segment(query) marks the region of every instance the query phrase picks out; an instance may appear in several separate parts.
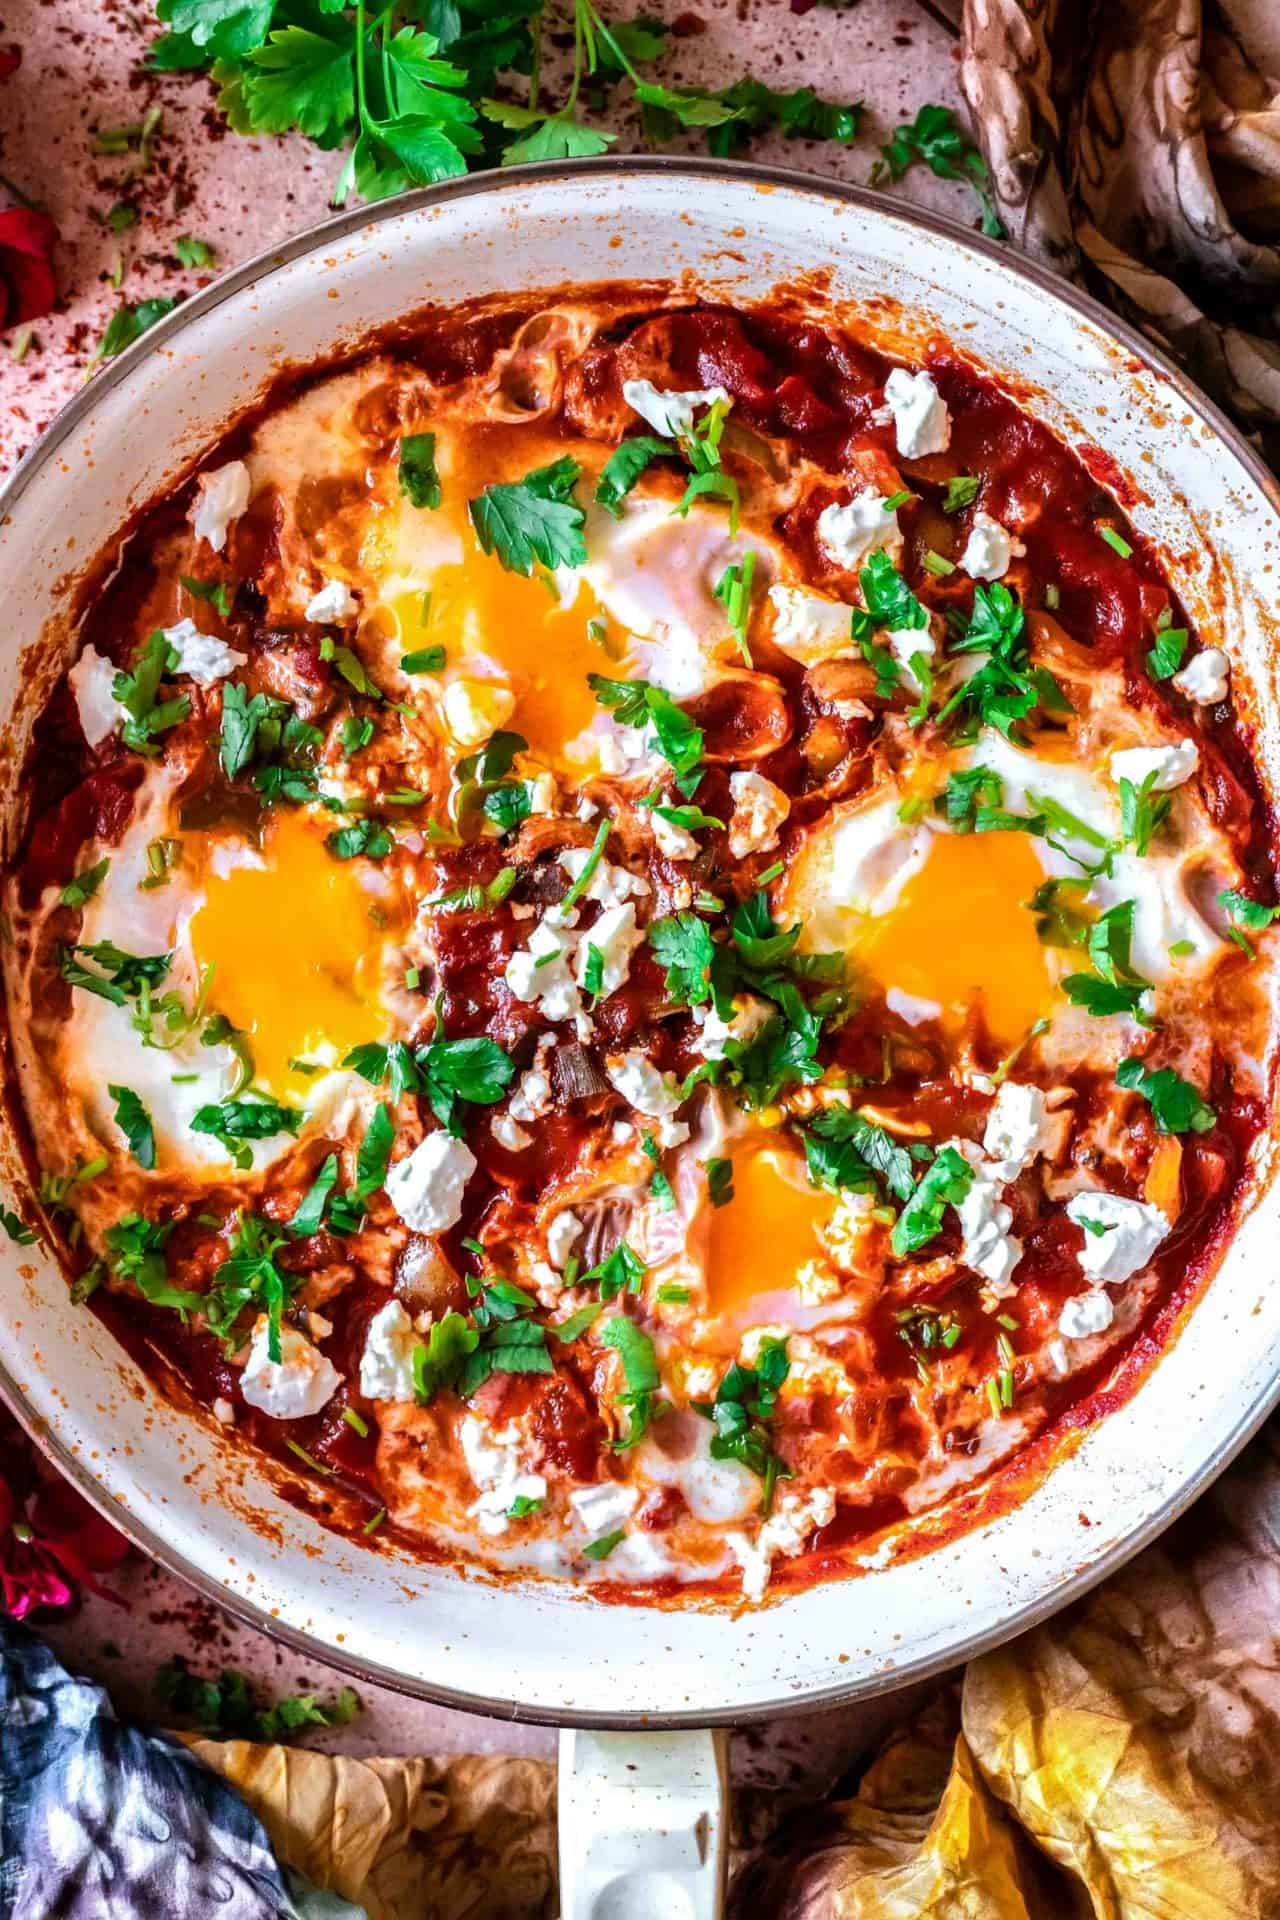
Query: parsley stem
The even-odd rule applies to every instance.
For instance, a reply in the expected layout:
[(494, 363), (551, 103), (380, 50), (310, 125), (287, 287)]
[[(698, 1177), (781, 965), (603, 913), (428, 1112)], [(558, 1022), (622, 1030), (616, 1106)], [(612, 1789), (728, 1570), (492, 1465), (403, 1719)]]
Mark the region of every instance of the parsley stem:
[(563, 915), (576, 906), (586, 892), (602, 857), (610, 828), (608, 816), (600, 821), (591, 850), (581, 872), (560, 903), (560, 910)]

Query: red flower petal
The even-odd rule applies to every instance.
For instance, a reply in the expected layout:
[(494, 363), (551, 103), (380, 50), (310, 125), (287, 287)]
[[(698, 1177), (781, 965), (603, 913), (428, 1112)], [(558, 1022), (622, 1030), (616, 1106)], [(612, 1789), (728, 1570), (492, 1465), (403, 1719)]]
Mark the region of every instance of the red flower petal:
[(50, 255), (58, 239), (58, 229), (49, 215), (35, 208), (11, 207), (0, 212), (0, 288), (5, 296), (0, 325), (11, 326), (41, 317), (51, 309), (56, 295), (56, 281)]

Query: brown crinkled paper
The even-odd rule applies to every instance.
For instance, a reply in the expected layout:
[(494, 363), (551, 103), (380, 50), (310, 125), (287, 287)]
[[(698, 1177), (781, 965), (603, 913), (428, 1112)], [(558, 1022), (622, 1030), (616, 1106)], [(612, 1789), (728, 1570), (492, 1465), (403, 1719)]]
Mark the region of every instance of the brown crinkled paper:
[(1280, 1441), (1273, 1427), (1163, 1540), (1082, 1602), (966, 1670), (958, 1710), (952, 1693), (941, 1694), (915, 1723), (892, 1738), (849, 1798), (793, 1820), (738, 1883), (730, 1911), (739, 1920), (972, 1920), (1275, 1920), (1280, 1911)]
[(264, 1823), (279, 1859), (314, 1884), (363, 1908), (371, 1920), (553, 1920), (558, 1910), (556, 1895), (555, 1768), (549, 1763), (496, 1756), (356, 1759), (239, 1740), (189, 1739), (191, 1748), (238, 1790)]
[(1012, 242), (1046, 264), (1083, 283), (1180, 358), (1196, 380), (1261, 438), (1274, 463), (1280, 456), (1280, 0), (965, 0), (962, 31), (962, 83), (991, 173), (997, 203)]

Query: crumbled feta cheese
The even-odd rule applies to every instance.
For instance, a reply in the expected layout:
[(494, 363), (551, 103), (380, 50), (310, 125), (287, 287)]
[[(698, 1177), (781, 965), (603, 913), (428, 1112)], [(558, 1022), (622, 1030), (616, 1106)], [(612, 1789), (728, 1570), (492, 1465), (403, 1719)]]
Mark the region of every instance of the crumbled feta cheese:
[(887, 1008), (912, 1027), (940, 1018), (943, 1010), (941, 1003), (907, 993), (895, 987), (890, 987), (885, 994)]
[(178, 655), (177, 663), (170, 671), (188, 676), (204, 686), (229, 676), (236, 667), (246, 664), (248, 656), (232, 647), (221, 638), (204, 633), (187, 617), (173, 627), (163, 630), (165, 639)]
[(1126, 779), (1139, 788), (1153, 774), (1151, 791), (1162, 792), (1173, 790), (1191, 778), (1199, 766), (1199, 751), (1194, 741), (1188, 738), (1174, 745), (1127, 749), (1111, 754), (1110, 771), (1113, 781)]
[(466, 1144), (441, 1130), (428, 1135), (412, 1152), (389, 1168), (384, 1187), (398, 1214), (412, 1230), (427, 1234), (442, 1232), (455, 1225), (461, 1216), (463, 1192), (478, 1163)]
[(655, 808), (647, 811), (654, 840), (660, 852), (669, 859), (675, 861), (689, 861), (698, 855), (699, 848), (696, 838), (686, 829), (667, 819)]
[(1034, 1085), (1009, 1080), (1000, 1086), (987, 1117), (983, 1140), (983, 1150), (992, 1160), (1014, 1163), (1018, 1171), (1044, 1150), (1045, 1097), (1041, 1089)]
[(330, 579), (309, 601), (305, 609), (304, 616), (308, 621), (320, 624), (334, 624), (344, 622), (354, 617), (358, 611), (358, 603), (348, 584), (344, 580)]
[(554, 1217), (547, 1230), (547, 1253), (552, 1267), (562, 1272), (571, 1256), (573, 1247), (583, 1230), (583, 1224), (579, 1217), (570, 1210), (566, 1208)]
[(639, 1495), (637, 1487), (610, 1481), (604, 1481), (570, 1491), (568, 1501), (577, 1519), (591, 1539), (604, 1536), (621, 1526), (637, 1505)]
[(1083, 1339), (1103, 1332), (1112, 1324), (1114, 1313), (1112, 1300), (1102, 1287), (1089, 1289), (1081, 1295), (1067, 1300), (1062, 1307), (1058, 1323), (1059, 1332), (1067, 1339)]
[(897, 629), (885, 632), (884, 641), (890, 653), (899, 666), (903, 682), (908, 691), (920, 693), (921, 683), (911, 665), (912, 656), (922, 655), (926, 661), (932, 660), (936, 652), (936, 642), (928, 626), (917, 628)]
[(458, 1429), (459, 1442), (473, 1483), (481, 1490), (480, 1496), (468, 1509), (486, 1535), (497, 1536), (507, 1531), (511, 1508), (517, 1499), (540, 1500), (546, 1497), (547, 1484), (544, 1476), (526, 1471), (520, 1460), (518, 1428), (513, 1424), (495, 1431), (476, 1415), (467, 1412)]
[(804, 1262), (796, 1272), (795, 1287), (797, 1297), (805, 1306), (820, 1306), (838, 1298), (842, 1290), (840, 1277), (821, 1260), (815, 1258)]
[(369, 1323), (359, 1369), (359, 1386), (362, 1396), (375, 1401), (411, 1402), (414, 1398), (413, 1354), (418, 1344), (410, 1317), (399, 1300), (392, 1300), (377, 1312)]
[(895, 424), (897, 451), (905, 457), (916, 458), (945, 451), (950, 444), (950, 417), (932, 377), (927, 371), (911, 372), (901, 368), (893, 368), (885, 384), (885, 401)]
[(790, 802), (786, 794), (767, 778), (751, 770), (733, 772), (728, 780), (735, 807), (729, 823), (731, 855), (736, 859), (742, 859), (755, 852), (768, 850), (776, 846), (778, 829), (790, 814)]
[(996, 581), (1005, 574), (1012, 558), (1025, 555), (1025, 545), (1014, 537), (1004, 526), (980, 508), (973, 515), (966, 546), (959, 564), (974, 580)]
[(807, 1541), (815, 1529), (828, 1525), (835, 1515), (835, 1495), (831, 1489), (818, 1487), (811, 1490), (807, 1495), (785, 1494), (780, 1497), (770, 1518), (763, 1523), (753, 1540), (740, 1533), (727, 1533), (726, 1541), (742, 1569), (744, 1597), (754, 1602), (762, 1600), (768, 1582), (774, 1557), (779, 1554), (792, 1558), (803, 1551)]
[(630, 902), (602, 911), (593, 926), (579, 937), (577, 979), (580, 986), (586, 988), (592, 946), (600, 953), (602, 963), (600, 995), (606, 997), (617, 991), (628, 978), (632, 954), (645, 940), (644, 931), (636, 926), (635, 907)]
[[(1079, 1254), (1080, 1268), (1094, 1283), (1118, 1283), (1126, 1280), (1146, 1266), (1172, 1226), (1164, 1211), (1150, 1204), (1096, 1189), (1073, 1195), (1066, 1204), (1067, 1216), (1083, 1230), (1084, 1242)], [(1106, 1230), (1100, 1233), (1092, 1232), (1086, 1221)]]
[[(855, 572), (871, 552), (880, 549), (901, 549), (902, 539), (896, 509), (887, 509), (884, 497), (868, 488), (846, 503), (834, 503), (823, 509), (816, 522), (816, 533), (820, 547), (835, 564), (850, 572)], [(847, 609), (842, 609), (846, 616), (844, 626), (845, 645), (849, 644), (850, 628)]]
[(1221, 649), (1211, 647), (1200, 650), (1172, 678), (1172, 685), (1186, 697), (1199, 705), (1213, 705), (1227, 698), (1229, 689), (1230, 666), (1227, 656)]
[(695, 415), (718, 402), (730, 404), (730, 395), (720, 386), (701, 390), (662, 391), (646, 379), (624, 381), (622, 391), (625, 402), (649, 424), (657, 434), (676, 439), (689, 437), (692, 431)]
[(636, 1110), (651, 1117), (658, 1118), (674, 1114), (681, 1102), (678, 1087), (671, 1076), (664, 1075), (637, 1049), (624, 1054), (608, 1056), (605, 1065), (606, 1076), (617, 1092)]
[(692, 1009), (693, 1019), (701, 1029), (694, 1043), (697, 1051), (710, 1061), (726, 1057), (726, 1043), (733, 1042), (745, 1047), (758, 1034), (773, 1016), (775, 1010), (771, 1003), (754, 994), (740, 993), (734, 997), (732, 1017), (726, 1022), (712, 1005)]
[(536, 1066), (523, 1073), (509, 1102), (509, 1113), (516, 1122), (532, 1122), (550, 1110), (552, 1103), (552, 1091), (550, 1081), (546, 1073)]
[(221, 1425), (228, 1426), (235, 1424), (236, 1415), (234, 1405), (226, 1398), (219, 1396), (212, 1402), (212, 1410), (215, 1418)]
[(774, 610), (773, 642), (781, 651), (806, 666), (852, 651), (851, 625), (852, 607), (820, 596), (802, 588), (780, 584), (770, 587), (769, 597)]
[[(595, 902), (604, 908), (614, 907), (631, 898), (647, 897), (651, 890), (647, 881), (641, 876), (601, 859), (593, 871), (582, 899)], [(557, 857), (559, 864), (574, 884), (579, 879), (590, 857), (591, 848), (576, 847), (564, 849)], [(558, 910), (552, 909), (549, 918)]]
[(573, 1018), (582, 1011), (581, 1000), (571, 969), (577, 954), (577, 937), (572, 933), (559, 931), (544, 919), (532, 932), (527, 949), (516, 950), (509, 958), (504, 975), (508, 987), (514, 996), (524, 1002), (537, 1002), (545, 1019), (555, 1022)]
[(507, 1150), (516, 1152), (522, 1151), (532, 1144), (532, 1136), (509, 1114), (494, 1114), (491, 1123), (491, 1133), (496, 1142)]
[(669, 1150), (684, 1144), (690, 1137), (690, 1128), (687, 1123), (665, 1115), (658, 1117), (655, 1131), (658, 1144), (663, 1150)]
[(634, 1138), (637, 1129), (630, 1123), (622, 1120), (613, 1123), (610, 1131), (611, 1143), (616, 1146), (623, 1146), (629, 1144)]
[(949, 1143), (970, 1163), (974, 1176), (956, 1211), (962, 1233), (962, 1262), (987, 1280), (997, 1299), (1013, 1292), (1009, 1277), (1022, 1255), (1022, 1242), (1008, 1231), (1012, 1222), (1012, 1210), (999, 1199), (1005, 1170), (1000, 1164), (986, 1161), (973, 1142), (956, 1140)]
[(443, 711), (446, 724), (454, 740), (464, 748), (473, 749), (482, 745), (511, 718), (515, 710), (516, 698), (512, 689), (503, 682), (460, 678), (446, 686), (443, 698)]
[(82, 731), (88, 745), (94, 749), (119, 728), (126, 712), (115, 699), (113, 689), (118, 669), (91, 645), (85, 648), (67, 676), (76, 701)]
[(1045, 1352), (1057, 1378), (1065, 1378), (1071, 1372), (1071, 1365), (1065, 1343), (1061, 1338), (1050, 1340)]
[(286, 1325), (280, 1329), (280, 1363), (273, 1362), (269, 1356), (269, 1319), (259, 1314), (253, 1330), (248, 1357), (239, 1382), (243, 1398), (252, 1406), (271, 1417), (284, 1420), (301, 1418), (319, 1413), (341, 1384), (341, 1376), (330, 1362), (300, 1331)]
[(531, 814), (540, 816), (554, 814), (557, 808), (558, 790), (555, 776), (544, 769), (525, 782)]
[(250, 474), (244, 462), (236, 460), (202, 475), (198, 481), (199, 491), (191, 511), (190, 520), (196, 538), (203, 540), (217, 553), (225, 548), (230, 523), (244, 513), (250, 500)]
[(875, 1197), (869, 1193), (842, 1190), (830, 1219), (820, 1230), (822, 1239), (833, 1260), (843, 1269), (857, 1271), (861, 1266), (868, 1234), (874, 1229)]

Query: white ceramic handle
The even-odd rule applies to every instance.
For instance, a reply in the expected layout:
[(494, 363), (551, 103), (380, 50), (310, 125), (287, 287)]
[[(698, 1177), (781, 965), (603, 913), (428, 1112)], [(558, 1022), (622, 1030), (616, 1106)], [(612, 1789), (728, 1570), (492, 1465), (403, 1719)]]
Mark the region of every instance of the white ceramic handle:
[(561, 1920), (713, 1920), (721, 1917), (727, 1836), (726, 1735), (709, 1731), (626, 1734), (563, 1730), (559, 1746), (559, 1848)]

